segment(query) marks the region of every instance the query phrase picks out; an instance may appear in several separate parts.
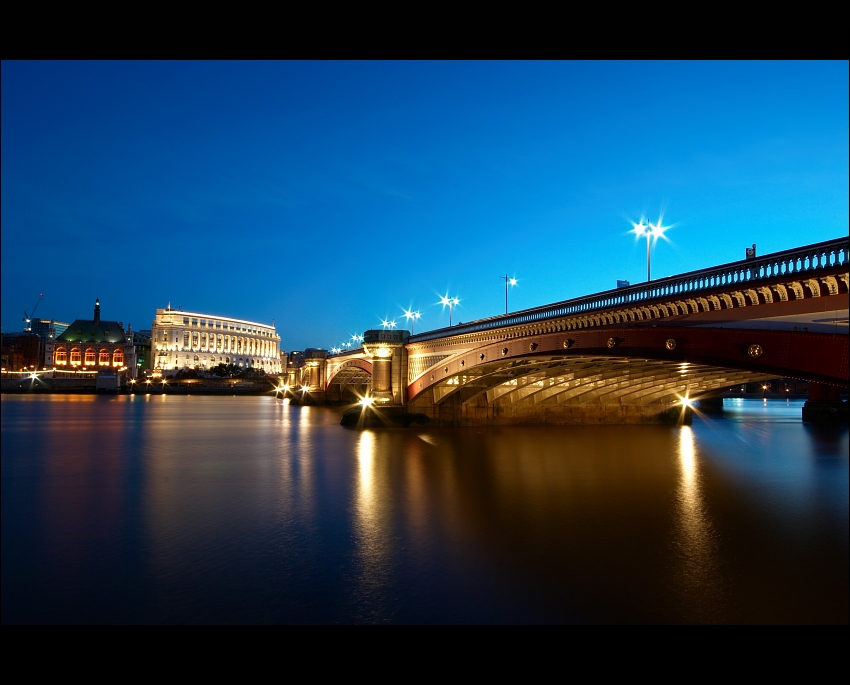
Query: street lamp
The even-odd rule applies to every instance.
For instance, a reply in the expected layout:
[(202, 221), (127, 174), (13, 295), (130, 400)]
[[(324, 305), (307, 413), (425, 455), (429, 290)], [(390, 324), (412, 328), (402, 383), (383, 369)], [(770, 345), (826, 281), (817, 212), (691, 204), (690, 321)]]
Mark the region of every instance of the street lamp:
[(444, 305), (442, 307), (448, 306), (450, 311), (450, 328), (452, 325), (452, 310), (453, 306), (459, 304), (459, 299), (456, 297), (451, 297), (445, 296), (441, 296), (440, 304)]
[(663, 226), (661, 216), (655, 225), (648, 222), (642, 217), (637, 224), (633, 223), (633, 232), (638, 237), (646, 236), (647, 246), (647, 281), (651, 280), (650, 262), (651, 246), (651, 242), (653, 238), (657, 241), (670, 226)]
[(508, 285), (513, 286), (517, 285), (517, 281), (515, 278), (511, 278), (507, 275), (499, 277), (505, 280), (505, 313), (508, 314)]
[(413, 334), (415, 326), (415, 321), (421, 317), (421, 313), (419, 311), (405, 310), (403, 315), (411, 324), (411, 334)]
[(397, 324), (396, 324), (395, 320), (391, 320), (385, 319), (383, 320), (382, 321), (382, 326), (386, 329), (395, 329)]

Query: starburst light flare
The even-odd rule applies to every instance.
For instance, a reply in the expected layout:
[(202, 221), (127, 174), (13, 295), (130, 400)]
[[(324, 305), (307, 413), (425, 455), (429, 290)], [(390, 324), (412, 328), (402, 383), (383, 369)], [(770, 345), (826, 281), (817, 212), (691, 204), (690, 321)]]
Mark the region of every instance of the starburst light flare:
[(446, 294), (445, 296), (440, 296), (440, 303), (445, 309), (445, 305), (449, 307), (450, 317), (450, 328), (452, 324), (452, 318), (453, 306), (459, 305), (459, 298), (455, 297), (450, 297)]
[(411, 326), (411, 333), (415, 332), (414, 331), (415, 325), (415, 321), (421, 318), (421, 314), (418, 310), (414, 311), (410, 309), (404, 310), (404, 311), (403, 316), (410, 322)]
[(660, 238), (669, 241), (664, 235), (665, 231), (673, 227), (671, 225), (663, 226), (663, 214), (660, 214), (657, 223), (653, 224), (642, 215), (638, 223), (631, 222), (634, 230), (630, 231), (635, 234), (636, 238), (646, 237), (647, 245), (647, 281), (651, 280), (650, 262), (651, 256), (651, 246), (653, 242), (657, 242)]

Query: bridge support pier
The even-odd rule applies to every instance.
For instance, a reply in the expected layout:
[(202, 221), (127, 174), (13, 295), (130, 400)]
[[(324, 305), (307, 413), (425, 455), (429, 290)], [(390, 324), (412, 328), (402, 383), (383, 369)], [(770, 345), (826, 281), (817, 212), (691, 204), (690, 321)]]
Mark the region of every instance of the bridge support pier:
[(410, 333), (405, 330), (369, 330), (364, 333), (363, 349), (372, 362), (372, 399), (380, 406), (396, 406), (401, 407), (406, 404), (407, 352), (404, 344)]
[(807, 422), (821, 422), (825, 423), (840, 422), (847, 423), (849, 414), (848, 409), (848, 402), (841, 400), (839, 386), (815, 382), (809, 382), (809, 398), (805, 403), (802, 409), (802, 421)]
[(292, 387), (294, 403), (304, 405), (320, 405), (325, 404), (326, 398), (327, 358), (328, 354), (326, 350), (317, 348), (308, 348), (305, 352), (305, 363), (301, 370), (301, 376), (300, 387)]

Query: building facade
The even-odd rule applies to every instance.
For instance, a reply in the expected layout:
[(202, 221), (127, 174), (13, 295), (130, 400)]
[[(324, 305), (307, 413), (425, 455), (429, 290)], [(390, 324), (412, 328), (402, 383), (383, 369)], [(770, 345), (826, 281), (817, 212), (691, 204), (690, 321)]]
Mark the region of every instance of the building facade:
[(29, 332), (2, 334), (2, 346), (0, 346), (0, 365), (3, 371), (36, 371), (42, 368), (41, 364), (43, 344), (39, 336)]
[(152, 324), (151, 337), (154, 370), (164, 373), (186, 369), (205, 370), (221, 364), (233, 364), (239, 367), (259, 369), (274, 375), (281, 373), (280, 338), (274, 326), (221, 316), (163, 308), (156, 310), (156, 316)]
[(95, 303), (93, 320), (77, 319), (53, 340), (46, 341), (44, 345), (44, 354), (45, 368), (66, 371), (102, 371), (119, 369), (130, 378), (136, 378), (136, 357), (132, 333), (125, 332), (122, 322), (101, 320), (99, 298)]
[(42, 339), (42, 343), (54, 340), (66, 330), (71, 324), (53, 319), (32, 318), (30, 325), (31, 331)]
[(136, 359), (137, 377), (142, 377), (153, 368), (152, 359), (151, 339), (152, 331), (148, 330), (143, 330), (136, 332), (132, 331), (133, 344), (135, 349)]

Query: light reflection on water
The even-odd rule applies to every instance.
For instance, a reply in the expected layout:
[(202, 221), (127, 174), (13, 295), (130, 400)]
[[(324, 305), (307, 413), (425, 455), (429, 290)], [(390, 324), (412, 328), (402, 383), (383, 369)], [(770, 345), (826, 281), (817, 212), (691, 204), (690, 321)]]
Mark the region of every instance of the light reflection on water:
[(798, 403), (730, 403), (724, 415), (699, 417), (692, 427), (600, 426), (368, 430), (343, 430), (338, 411), (263, 397), (105, 396), (2, 397), (2, 622), (117, 623), (847, 623), (848, 613), (848, 444), (846, 427), (824, 429), (801, 424)]
[(718, 567), (718, 546), (715, 532), (712, 528), (711, 516), (704, 499), (700, 459), (697, 453), (696, 442), (693, 429), (689, 426), (681, 426), (679, 456), (681, 472), (677, 499), (678, 503), (679, 551), (681, 564), (677, 586), (681, 601), (689, 605), (694, 617), (698, 617), (703, 622), (722, 622), (725, 613), (722, 576)]

